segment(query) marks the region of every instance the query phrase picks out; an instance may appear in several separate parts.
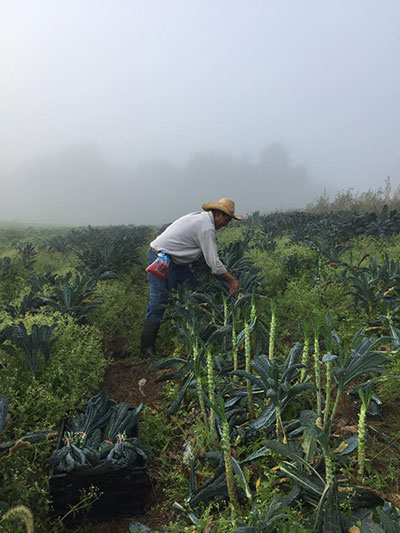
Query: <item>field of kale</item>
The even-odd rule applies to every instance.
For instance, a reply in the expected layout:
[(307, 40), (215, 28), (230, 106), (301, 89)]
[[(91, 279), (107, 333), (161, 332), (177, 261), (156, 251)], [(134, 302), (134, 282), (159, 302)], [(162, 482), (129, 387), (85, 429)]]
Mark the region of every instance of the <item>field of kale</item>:
[[(72, 228), (0, 227), (0, 524), (3, 531), (61, 532), (80, 507), (88, 512), (89, 520), (75, 520), (71, 531), (150, 531), (226, 533), (301, 532), (400, 532), (400, 421), (397, 413), (400, 399), (400, 213), (385, 207), (377, 211), (256, 213), (218, 233), (220, 259), (241, 284), (239, 294), (229, 295), (225, 282), (210, 275), (204, 262), (194, 265), (197, 281), (196, 291), (183, 287), (172, 295), (159, 335), (159, 359), (151, 361), (139, 359), (140, 332), (148, 299), (145, 270), (148, 244), (158, 228), (129, 226)], [(95, 471), (106, 477), (146, 462), (149, 476), (146, 514), (135, 512), (111, 525), (91, 523), (90, 506), (95, 507), (98, 490), (83, 491), (76, 507), (54, 517), (49, 490), (49, 464), (58, 471)], [(70, 421), (60, 450), (54, 455), (60, 426), (66, 415)], [(134, 430), (139, 419), (140, 435)]]

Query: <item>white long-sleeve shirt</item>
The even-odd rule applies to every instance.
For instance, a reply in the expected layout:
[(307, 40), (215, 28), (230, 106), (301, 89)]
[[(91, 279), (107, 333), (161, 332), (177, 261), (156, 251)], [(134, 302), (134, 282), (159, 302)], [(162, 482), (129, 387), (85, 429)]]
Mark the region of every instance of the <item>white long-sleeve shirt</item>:
[(201, 211), (188, 214), (178, 219), (165, 229), (166, 230), (150, 243), (151, 247), (159, 252), (163, 252), (171, 256), (172, 260), (178, 264), (187, 264), (199, 259), (202, 254), (212, 273), (218, 275), (224, 274), (227, 270), (219, 258), (217, 249), (216, 232), (213, 215), (211, 211)]

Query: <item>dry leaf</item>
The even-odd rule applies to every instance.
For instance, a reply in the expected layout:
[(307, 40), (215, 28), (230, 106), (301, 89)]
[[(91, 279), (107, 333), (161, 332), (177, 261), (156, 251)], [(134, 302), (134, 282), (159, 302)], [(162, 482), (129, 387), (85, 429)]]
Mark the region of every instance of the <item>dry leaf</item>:
[(318, 417), (315, 421), (315, 425), (320, 429), (322, 430), (323, 428), (321, 417)]
[(145, 394), (142, 389), (143, 389), (147, 382), (146, 378), (143, 378), (139, 380), (138, 383), (139, 390), (144, 397)]
[(213, 520), (213, 518), (214, 517), (210, 516), (207, 522), (206, 527), (204, 531), (204, 533), (210, 533), (211, 529), (211, 524)]
[(392, 493), (390, 493), (386, 495), (386, 499), (391, 503), (397, 508), (400, 509), (400, 494)]
[(338, 454), (339, 453), (343, 452), (347, 447), (348, 449), (349, 444), (342, 441), (338, 447), (332, 452)]
[(349, 432), (353, 434), (355, 434), (358, 432), (358, 428), (357, 425), (345, 425), (347, 426), (343, 426), (341, 429), (342, 432)]
[(352, 487), (340, 487), (339, 485), (338, 490), (338, 492), (342, 493), (353, 492), (354, 490), (354, 488)]

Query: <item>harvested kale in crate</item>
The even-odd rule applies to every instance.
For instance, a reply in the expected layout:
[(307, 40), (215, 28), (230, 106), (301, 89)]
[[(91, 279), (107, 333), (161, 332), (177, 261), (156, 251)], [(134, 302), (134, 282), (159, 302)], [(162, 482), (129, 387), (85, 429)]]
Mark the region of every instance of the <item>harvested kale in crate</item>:
[(88, 491), (93, 485), (102, 493), (88, 511), (82, 510), (75, 514), (69, 514), (66, 523), (71, 524), (86, 518), (90, 520), (103, 520), (143, 513), (145, 508), (146, 482), (146, 455), (140, 444), (138, 418), (143, 405), (135, 409), (122, 402), (118, 407), (105, 391), (89, 400), (75, 417), (63, 421), (59, 437), (58, 446), (51, 456), (51, 467), (49, 483), (53, 517), (62, 517), (82, 499), (82, 491)]

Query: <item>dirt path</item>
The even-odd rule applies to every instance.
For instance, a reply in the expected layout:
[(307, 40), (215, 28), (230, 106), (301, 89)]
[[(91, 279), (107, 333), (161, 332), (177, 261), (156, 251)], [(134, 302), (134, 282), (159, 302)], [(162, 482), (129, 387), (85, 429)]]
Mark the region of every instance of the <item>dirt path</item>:
[(159, 409), (161, 405), (161, 397), (163, 389), (163, 384), (155, 382), (160, 373), (148, 371), (149, 362), (138, 359), (120, 360), (115, 359), (106, 371), (102, 387), (110, 393), (110, 397), (118, 402), (126, 402), (133, 406), (138, 406), (141, 402), (152, 408)]
[[(103, 383), (101, 387), (109, 392), (111, 398), (118, 402), (125, 402), (135, 407), (142, 403), (152, 409), (158, 410), (162, 403), (163, 383), (155, 383), (160, 373), (148, 371), (149, 362), (138, 359), (120, 360), (114, 359), (106, 371)], [(167, 514), (158, 509), (166, 498), (161, 489), (156, 488), (156, 479), (160, 473), (152, 471), (151, 462), (148, 469), (149, 482), (147, 499), (148, 503), (145, 514), (122, 519), (88, 525), (85, 530), (89, 533), (124, 533), (129, 532), (129, 525), (132, 520), (138, 521), (150, 527), (163, 526), (173, 518), (173, 512)]]

